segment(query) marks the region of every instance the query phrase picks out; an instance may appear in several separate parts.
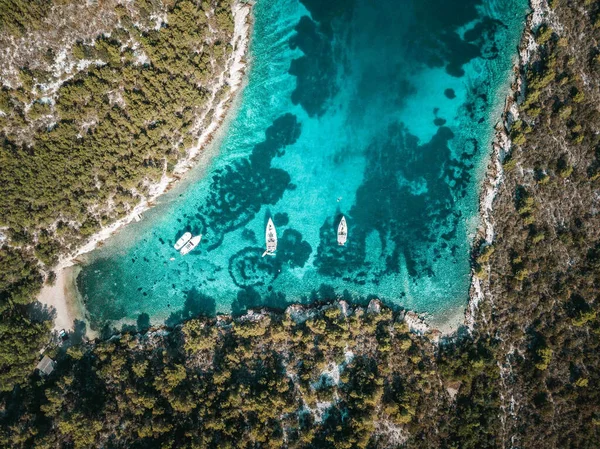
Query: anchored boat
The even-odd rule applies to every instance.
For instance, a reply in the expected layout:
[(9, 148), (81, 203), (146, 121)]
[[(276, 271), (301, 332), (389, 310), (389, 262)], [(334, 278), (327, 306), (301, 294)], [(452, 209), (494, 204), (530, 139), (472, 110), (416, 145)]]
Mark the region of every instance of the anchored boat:
[(192, 234), (189, 232), (185, 232), (177, 241), (174, 246), (175, 250), (179, 251), (192, 237)]
[(263, 254), (263, 258), (266, 255), (274, 255), (277, 248), (277, 238), (276, 231), (275, 227), (271, 218), (269, 218), (266, 228), (265, 239), (266, 237), (266, 250)]
[(342, 246), (346, 244), (347, 238), (347, 227), (346, 220), (344, 216), (342, 216), (341, 220), (338, 226), (337, 238), (338, 244), (338, 245)]
[(199, 236), (192, 237), (183, 247), (180, 251), (181, 256), (182, 255), (186, 255), (191, 251), (200, 243), (202, 236), (203, 235), (197, 235)]

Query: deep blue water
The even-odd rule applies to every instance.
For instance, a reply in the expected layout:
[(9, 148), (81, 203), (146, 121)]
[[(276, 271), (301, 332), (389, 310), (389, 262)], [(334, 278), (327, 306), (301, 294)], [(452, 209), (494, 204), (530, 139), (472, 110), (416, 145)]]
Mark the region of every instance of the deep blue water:
[[(93, 253), (77, 280), (93, 322), (135, 320), (140, 313), (148, 313), (155, 322), (172, 322), (197, 313), (238, 312), (257, 306), (285, 307), (288, 302), (304, 302), (341, 297), (352, 299), (375, 297), (439, 317), (465, 307), (470, 283), (470, 247), (478, 221), (477, 200), (495, 123), (499, 117), (527, 7), (527, 0), (259, 0), (255, 7), (255, 25), (251, 48), (252, 68), (242, 98), (208, 168), (199, 168), (175, 191), (160, 199), (161, 204)], [(176, 239), (186, 231), (205, 234), (199, 248), (183, 258), (172, 247)], [(276, 256), (262, 258), (265, 223), (271, 215), (278, 230), (279, 244)], [(337, 246), (335, 231), (342, 213), (348, 221), (348, 245)]]

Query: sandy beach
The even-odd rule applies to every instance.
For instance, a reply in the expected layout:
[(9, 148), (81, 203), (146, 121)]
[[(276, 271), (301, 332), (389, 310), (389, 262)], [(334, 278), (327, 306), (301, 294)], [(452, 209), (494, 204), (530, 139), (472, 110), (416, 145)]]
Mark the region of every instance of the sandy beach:
[[(95, 249), (98, 245), (126, 225), (137, 219), (153, 205), (154, 200), (171, 189), (174, 183), (178, 182), (184, 174), (192, 168), (207, 162), (211, 155), (205, 155), (203, 150), (212, 142), (215, 134), (224, 122), (226, 114), (244, 86), (244, 76), (246, 72), (248, 51), (252, 30), (252, 5), (245, 3), (237, 3), (233, 6), (234, 30), (231, 45), (234, 49), (226, 69), (221, 75), (212, 90), (212, 103), (214, 107), (214, 114), (210, 124), (201, 130), (197, 130), (199, 135), (195, 144), (188, 152), (187, 157), (178, 162), (174, 170), (174, 176), (170, 177), (165, 173), (160, 182), (150, 186), (149, 195), (134, 207), (127, 216), (102, 229), (91, 237), (87, 242), (74, 253), (63, 257), (53, 269), (56, 275), (56, 279), (53, 285), (46, 284), (38, 294), (38, 301), (54, 308), (56, 312), (54, 330), (73, 330), (75, 320), (85, 321), (85, 307), (77, 294), (76, 279), (80, 269), (77, 265), (78, 257)], [(225, 84), (230, 87), (228, 94), (221, 101), (216, 102), (218, 92)], [(202, 116), (198, 121), (198, 128), (202, 120)]]
[(39, 293), (38, 300), (43, 303), (54, 308), (56, 312), (56, 316), (54, 322), (54, 328), (58, 330), (61, 329), (69, 330), (73, 328), (74, 321), (83, 317), (82, 305), (77, 297), (75, 281), (80, 269), (78, 265), (73, 265), (59, 269), (55, 283), (51, 285), (46, 284)]

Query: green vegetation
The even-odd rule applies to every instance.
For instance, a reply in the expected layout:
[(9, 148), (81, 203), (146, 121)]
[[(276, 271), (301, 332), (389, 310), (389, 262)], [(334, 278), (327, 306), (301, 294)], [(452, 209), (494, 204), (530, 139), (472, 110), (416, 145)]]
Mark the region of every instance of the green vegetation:
[[(0, 418), (3, 430), (0, 445), (18, 442), (17, 447), (54, 447), (68, 444), (75, 448), (94, 447), (229, 447), (352, 448), (385, 447), (397, 439), (392, 429), (401, 429), (410, 447), (484, 447), (479, 443), (493, 440), (499, 425), (496, 419), (481, 420), (480, 415), (499, 413), (498, 394), (486, 395), (500, 377), (491, 350), (466, 340), (462, 345), (444, 345), (439, 361), (435, 344), (427, 338), (409, 332), (400, 312), (395, 313), (382, 306), (379, 312), (335, 303), (317, 310), (288, 314), (265, 314), (235, 319), (192, 319), (170, 333), (124, 334), (99, 344), (76, 347), (61, 352), (56, 370), (45, 383), (35, 379), (17, 394), (4, 397), (7, 413)], [(445, 383), (462, 384), (455, 405), (445, 389)], [(291, 318), (307, 314), (308, 319)]]
[[(600, 99), (590, 80), (598, 80), (598, 67), (593, 63), (600, 32), (593, 24), (600, 11), (600, 3), (592, 2), (574, 4), (557, 0), (552, 2), (552, 27), (543, 24), (535, 34), (538, 45), (521, 76), (527, 89), (519, 107), (520, 129), (530, 127), (527, 138), (514, 143), (507, 161), (520, 170), (509, 170), (505, 162), (504, 181), (494, 204), (494, 251), (489, 258), (489, 273), (482, 279), (483, 288), (490, 302), (480, 305), (475, 335), (501, 338), (494, 350), (496, 360), (505, 370), (504, 382), (499, 382), (495, 391), (500, 391), (503, 398), (515, 398), (514, 415), (506, 414), (505, 443), (496, 443), (491, 447), (553, 448), (597, 448), (600, 434), (592, 422), (600, 422), (600, 333), (598, 283), (600, 275), (600, 217), (592, 212), (597, 206), (597, 182), (600, 164), (599, 140), (600, 117), (595, 106)], [(502, 407), (513, 407), (505, 400)]]
[[(292, 309), (285, 313), (264, 312), (233, 319), (229, 317), (192, 319), (171, 330), (154, 329), (120, 334), (97, 344), (68, 345), (56, 352), (57, 368), (47, 379), (34, 376), (20, 389), (1, 396), (0, 444), (15, 447), (94, 447), (135, 448), (160, 447), (244, 448), (267, 447), (312, 448), (371, 448), (396, 447), (401, 440), (406, 448), (499, 448), (504, 427), (500, 418), (506, 405), (501, 386), (506, 384), (504, 341), (478, 331), (472, 336), (436, 343), (435, 334), (420, 335), (409, 331), (402, 311), (395, 312), (373, 301), (368, 308), (341, 303)], [(523, 371), (517, 382), (530, 392), (533, 402), (551, 408), (536, 382), (541, 372), (549, 377), (565, 353), (538, 333), (528, 345), (532, 354), (512, 367)], [(598, 392), (589, 388), (600, 380), (598, 372), (580, 366), (571, 382), (568, 376), (563, 380), (582, 393), (578, 411), (582, 420), (597, 416)], [(590, 336), (590, 351), (599, 346), (600, 324), (591, 304), (575, 300), (572, 323)], [(591, 444), (600, 434), (600, 428), (596, 426), (579, 435), (580, 447), (595, 447)], [(502, 249), (484, 249), (478, 260), (492, 259)], [(518, 406), (529, 413), (535, 410), (525, 398)], [(530, 443), (526, 447), (548, 447)], [(555, 385), (553, 393), (561, 396)]]
[(28, 29), (38, 29), (42, 26), (42, 22), (52, 4), (52, 0), (0, 0), (0, 33), (7, 33), (19, 36), (23, 35)]
[[(103, 30), (93, 41), (72, 42), (71, 55), (92, 64), (61, 85), (50, 69), (56, 58), (50, 48), (41, 59), (18, 69), (19, 87), (0, 89), (0, 183), (0, 312), (1, 316), (0, 389), (9, 390), (31, 372), (41, 345), (49, 340), (47, 313), (39, 313), (31, 302), (60, 255), (75, 249), (99, 228), (124, 215), (147, 194), (149, 185), (172, 171), (176, 163), (184, 157), (198, 133), (212, 118), (213, 94), (218, 76), (224, 69), (230, 54), (233, 22), (230, 0), (193, 1), (189, 0), (158, 1), (138, 0), (127, 5), (104, 5), (103, 14), (115, 14), (119, 19), (112, 29)], [(0, 0), (0, 33), (26, 36), (29, 31), (51, 26), (43, 21), (51, 9), (67, 4), (71, 0)], [(60, 86), (56, 92), (46, 93), (40, 85), (54, 83)], [(154, 18), (164, 13), (168, 22), (157, 29)], [(224, 93), (222, 89), (215, 94), (218, 102)], [(55, 42), (39, 43), (49, 47)]]
[[(25, 101), (16, 89), (4, 91), (12, 110), (4, 120), (0, 160), (4, 168), (0, 175), (0, 183), (3, 187), (0, 210), (4, 211), (0, 226), (6, 226), (10, 240), (20, 233), (24, 244), (34, 245), (39, 258), (50, 266), (63, 248), (71, 249), (101, 225), (121, 216), (140, 200), (151, 182), (156, 182), (184, 155), (191, 142), (195, 123), (210, 98), (210, 83), (224, 65), (228, 53), (224, 50), (229, 30), (217, 36), (210, 32), (208, 14), (189, 0), (181, 0), (167, 12), (168, 25), (156, 30), (142, 30), (123, 19), (110, 38), (100, 37), (92, 44), (78, 43), (73, 52), (91, 59), (104, 61), (105, 65), (94, 65), (60, 87), (54, 105), (35, 101), (27, 110), (27, 102), (33, 100), (29, 91)], [(221, 21), (228, 30), (233, 20), (211, 16), (213, 29)], [(32, 128), (31, 140), (21, 141), (22, 125)], [(25, 70), (30, 78), (29, 85), (35, 86), (44, 81)], [(36, 126), (37, 119), (50, 115), (53, 123)], [(149, 62), (143, 64), (136, 62), (135, 51), (146, 56)], [(134, 51), (132, 47), (137, 42), (141, 48)]]
[[(134, 26), (128, 9), (118, 8), (119, 25), (110, 36), (75, 44), (71, 53), (77, 59), (102, 59), (105, 63), (75, 77), (61, 87), (53, 104), (40, 100), (34, 87), (50, 74), (22, 67), (20, 88), (0, 91), (0, 108), (10, 114), (0, 118), (3, 139), (0, 161), (16, 178), (0, 172), (2, 223), (8, 238), (0, 249), (0, 446), (35, 448), (63, 447), (160, 448), (387, 448), (597, 448), (600, 437), (600, 326), (598, 283), (600, 276), (600, 216), (596, 212), (600, 161), (598, 93), (590, 80), (597, 79), (600, 3), (552, 1), (554, 30), (544, 24), (536, 34), (538, 46), (522, 75), (526, 91), (512, 133), (513, 149), (503, 163), (504, 179), (494, 204), (494, 245), (479, 245), (472, 261), (485, 297), (474, 311), (475, 329), (436, 344), (434, 332), (423, 336), (410, 332), (401, 311), (367, 309), (336, 304), (286, 314), (266, 313), (238, 318), (192, 319), (173, 329), (147, 331), (147, 318), (138, 320), (139, 333), (123, 333), (105, 341), (49, 348), (58, 365), (47, 379), (31, 374), (40, 347), (48, 342), (49, 316), (30, 302), (57, 255), (125, 211), (145, 192), (144, 179), (151, 180), (170, 170), (189, 144), (193, 119), (205, 107), (212, 64), (222, 64), (231, 22), (227, 3), (202, 3), (203, 16), (195, 1), (168, 1), (169, 25), (156, 30), (145, 25), (156, 2), (135, 1), (141, 27)], [(132, 43), (137, 41), (150, 62), (139, 65)], [(210, 55), (198, 52), (197, 39), (213, 46)], [(218, 29), (220, 39), (208, 37), (208, 29)], [(61, 167), (61, 177), (49, 176)], [(204, 25), (193, 28), (190, 19)]]
[(36, 313), (35, 307), (29, 303), (39, 290), (42, 279), (34, 260), (25, 256), (22, 252), (3, 246), (0, 251), (0, 391), (10, 391), (14, 385), (24, 382), (29, 376), (38, 359), (39, 349), (48, 342), (51, 322), (43, 318), (48, 315)]
[(539, 45), (543, 45), (548, 42), (551, 38), (553, 34), (553, 29), (546, 25), (542, 25), (537, 31), (536, 36), (536, 41)]

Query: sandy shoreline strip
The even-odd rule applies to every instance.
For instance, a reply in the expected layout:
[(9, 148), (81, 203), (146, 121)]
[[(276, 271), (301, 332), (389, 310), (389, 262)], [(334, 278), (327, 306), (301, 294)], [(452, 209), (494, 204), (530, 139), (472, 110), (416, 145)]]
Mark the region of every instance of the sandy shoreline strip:
[[(215, 111), (211, 122), (200, 134), (196, 143), (188, 152), (187, 157), (176, 164), (173, 178), (164, 174), (160, 182), (149, 187), (149, 196), (135, 206), (127, 216), (102, 229), (91, 237), (87, 242), (74, 253), (61, 258), (53, 270), (57, 277), (53, 285), (45, 284), (36, 299), (43, 304), (53, 307), (56, 312), (54, 323), (54, 330), (73, 330), (75, 320), (85, 320), (85, 307), (77, 294), (76, 277), (80, 270), (77, 266), (79, 256), (92, 251), (102, 242), (107, 239), (119, 229), (135, 220), (144, 212), (153, 206), (153, 201), (172, 188), (174, 183), (178, 182), (181, 176), (192, 168), (206, 161), (202, 150), (212, 142), (215, 133), (219, 130), (225, 119), (227, 111), (242, 90), (244, 78), (253, 23), (251, 3), (237, 3), (233, 5), (234, 32), (231, 44), (234, 49), (226, 71), (222, 73), (213, 89), (213, 103)], [(225, 84), (230, 87), (228, 95), (215, 105), (216, 94)]]
[(38, 300), (44, 304), (54, 308), (56, 315), (54, 322), (54, 329), (72, 329), (74, 321), (78, 318), (78, 314), (74, 304), (67, 300), (73, 298), (73, 292), (68, 290), (72, 289), (76, 275), (76, 266), (62, 268), (58, 274), (53, 286), (45, 285), (38, 296)]

